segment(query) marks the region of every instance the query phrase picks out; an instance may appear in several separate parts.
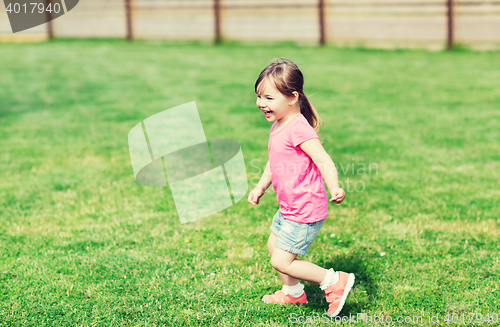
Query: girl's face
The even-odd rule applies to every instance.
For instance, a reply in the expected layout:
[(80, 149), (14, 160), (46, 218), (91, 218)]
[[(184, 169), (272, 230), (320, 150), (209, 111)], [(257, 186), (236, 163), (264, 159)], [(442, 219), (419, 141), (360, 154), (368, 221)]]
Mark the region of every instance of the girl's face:
[[(263, 112), (268, 121), (273, 122), (277, 120), (280, 120), (295, 109), (296, 99), (290, 99), (279, 92), (269, 78), (265, 78), (258, 87), (257, 92), (257, 99), (256, 103), (258, 108)], [(298, 99), (298, 93), (297, 96)]]

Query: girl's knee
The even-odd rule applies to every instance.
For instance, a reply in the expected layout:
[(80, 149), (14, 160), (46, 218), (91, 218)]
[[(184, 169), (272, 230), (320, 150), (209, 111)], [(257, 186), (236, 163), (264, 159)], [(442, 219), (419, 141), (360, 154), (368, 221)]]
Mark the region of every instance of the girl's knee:
[(271, 264), (273, 268), (283, 273), (284, 273), (285, 269), (286, 269), (287, 265), (284, 264), (283, 260), (282, 260), (276, 256), (271, 256)]
[(269, 242), (268, 241), (267, 245), (269, 253), (269, 256), (273, 257), (272, 256), (274, 248), (274, 244), (272, 244)]
[(273, 234), (275, 233), (271, 233), (267, 243), (267, 247), (269, 252), (269, 255), (272, 256), (274, 251), (274, 245), (276, 241), (277, 236)]

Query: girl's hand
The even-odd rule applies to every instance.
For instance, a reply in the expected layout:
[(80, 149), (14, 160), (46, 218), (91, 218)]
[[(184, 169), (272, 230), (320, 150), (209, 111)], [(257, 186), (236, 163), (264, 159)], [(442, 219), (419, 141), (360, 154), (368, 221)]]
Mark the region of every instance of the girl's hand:
[(338, 188), (333, 191), (334, 192), (329, 192), (333, 195), (329, 201), (335, 203), (339, 204), (340, 203), (345, 199), (346, 194), (344, 190), (340, 188)]
[(264, 190), (258, 188), (254, 188), (250, 193), (248, 197), (248, 202), (254, 205), (258, 204), (259, 202), (260, 197), (264, 194)]

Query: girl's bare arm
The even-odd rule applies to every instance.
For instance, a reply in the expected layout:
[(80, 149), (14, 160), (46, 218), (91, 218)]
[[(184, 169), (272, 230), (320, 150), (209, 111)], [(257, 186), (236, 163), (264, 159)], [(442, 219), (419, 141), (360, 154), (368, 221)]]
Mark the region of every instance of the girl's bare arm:
[(249, 193), (248, 200), (251, 204), (255, 205), (259, 203), (259, 200), (271, 183), (271, 173), (269, 160), (266, 165), (266, 167), (262, 176), (258, 183), (253, 190)]
[(332, 197), (329, 201), (336, 203), (340, 203), (344, 200), (345, 196), (345, 192), (339, 187), (338, 174), (335, 165), (330, 157), (323, 147), (319, 140), (320, 139), (311, 139), (304, 142), (299, 145), (304, 152), (310, 156), (313, 161), (319, 169), (323, 177)]
[(255, 188), (258, 188), (263, 190), (264, 192), (270, 186), (271, 182), (271, 175), (270, 164), (268, 160), (264, 172)]

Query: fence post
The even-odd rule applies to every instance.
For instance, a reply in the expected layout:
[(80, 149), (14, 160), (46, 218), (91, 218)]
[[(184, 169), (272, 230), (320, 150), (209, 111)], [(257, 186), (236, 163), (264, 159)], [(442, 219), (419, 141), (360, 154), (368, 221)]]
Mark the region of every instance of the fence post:
[(220, 4), (220, 0), (214, 0), (214, 8), (215, 28), (215, 44), (217, 44), (221, 43), (221, 39), (220, 22), (220, 10), (221, 12)]
[(131, 1), (133, 0), (125, 0), (126, 21), (126, 30), (127, 36), (126, 36), (129, 41), (133, 40), (133, 35), (132, 16), (132, 6)]
[[(47, 28), (47, 35), (49, 39), (49, 40), (54, 38), (53, 25), (51, 12), (47, 11), (46, 10)], [(45, 7), (47, 8), (50, 3), (52, 8), (51, 0), (46, 0), (45, 3)]]
[(454, 45), (454, 4), (453, 0), (447, 0), (447, 48), (448, 50), (452, 50)]
[(319, 42), (321, 46), (325, 45), (326, 42), (325, 37), (325, 5), (324, 0), (319, 0), (318, 4), (319, 20), (320, 37)]

